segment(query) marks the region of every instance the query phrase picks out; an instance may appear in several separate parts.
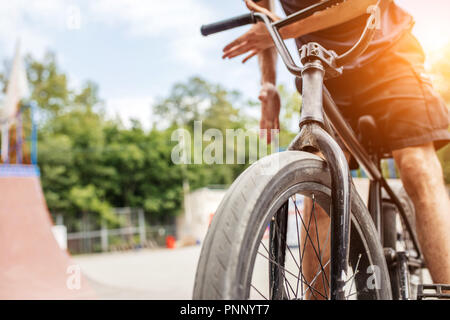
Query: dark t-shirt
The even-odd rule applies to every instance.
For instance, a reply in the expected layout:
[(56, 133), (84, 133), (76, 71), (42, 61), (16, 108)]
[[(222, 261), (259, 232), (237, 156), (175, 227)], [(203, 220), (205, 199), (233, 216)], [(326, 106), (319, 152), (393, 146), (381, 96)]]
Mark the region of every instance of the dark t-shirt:
[[(382, 9), (381, 14), (381, 29), (377, 31), (372, 42), (366, 52), (350, 65), (346, 66), (346, 70), (348, 70), (360, 67), (377, 57), (377, 55), (391, 46), (406, 32), (410, 31), (414, 23), (412, 17), (393, 2), (391, 2), (387, 7)], [(348, 22), (326, 29), (300, 37), (296, 41), (299, 48), (304, 44), (310, 42), (317, 42), (327, 49), (331, 49), (340, 54), (346, 51), (354, 45), (361, 35), (366, 24), (367, 15), (363, 15)], [(282, 6), (286, 14), (289, 15), (305, 8), (319, 2), (319, 0), (280, 0)]]

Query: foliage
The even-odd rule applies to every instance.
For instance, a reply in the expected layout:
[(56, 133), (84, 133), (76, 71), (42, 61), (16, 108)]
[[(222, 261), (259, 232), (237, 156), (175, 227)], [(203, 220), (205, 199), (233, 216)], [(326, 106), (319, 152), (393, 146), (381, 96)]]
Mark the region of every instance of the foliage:
[(280, 94), (281, 102), (282, 107), (280, 113), (280, 146), (285, 146), (289, 144), (293, 139), (297, 133), (299, 120), (300, 119), (301, 103), (302, 103), (301, 96), (297, 91), (290, 91), (283, 85), (279, 85), (278, 90)]
[[(203, 132), (211, 128), (216, 128), (225, 135), (227, 129), (243, 129), (248, 121), (258, 122), (244, 115), (243, 111), (252, 104), (243, 100), (240, 92), (227, 90), (219, 85), (210, 83), (198, 77), (194, 77), (184, 82), (175, 84), (168, 96), (160, 99), (155, 107), (157, 120), (151, 130), (144, 130), (138, 120), (134, 120), (129, 128), (124, 127), (120, 121), (109, 119), (105, 114), (97, 85), (89, 80), (79, 90), (69, 87), (69, 78), (59, 67), (54, 54), (49, 53), (40, 61), (28, 56), (25, 60), (32, 93), (31, 98), (40, 106), (38, 146), (38, 161), (41, 171), (41, 179), (47, 203), (52, 214), (60, 214), (78, 228), (87, 213), (98, 222), (105, 221), (111, 224), (120, 223), (112, 213), (112, 207), (142, 207), (154, 222), (168, 222), (181, 211), (183, 196), (183, 183), (188, 182), (191, 190), (210, 185), (230, 185), (239, 174), (245, 169), (246, 165), (232, 164), (228, 165), (200, 164), (176, 165), (171, 158), (173, 148), (177, 142), (172, 140), (172, 132), (181, 127), (192, 131), (194, 121), (202, 120)], [(160, 128), (155, 124), (166, 121), (166, 128)], [(6, 78), (0, 75), (0, 80)]]
[[(99, 96), (99, 88), (94, 82), (88, 81), (79, 90), (69, 87), (69, 77), (59, 68), (54, 54), (48, 53), (41, 62), (28, 55), (26, 60), (27, 72), (31, 84), (32, 98), (40, 105), (38, 162), (42, 173), (41, 179), (48, 207), (53, 214), (62, 214), (66, 220), (80, 221), (81, 215), (91, 214), (95, 219), (115, 224), (120, 223), (112, 213), (112, 207), (142, 207), (155, 223), (168, 222), (182, 210), (183, 186), (188, 183), (191, 190), (210, 185), (230, 185), (239, 174), (246, 168), (246, 164), (197, 164), (175, 165), (171, 158), (173, 149), (177, 142), (172, 140), (172, 133), (179, 128), (185, 128), (193, 135), (194, 121), (202, 120), (202, 132), (215, 127), (225, 138), (227, 129), (247, 129), (249, 123), (255, 128), (259, 120), (250, 116), (252, 108), (259, 108), (259, 102), (245, 101), (239, 92), (228, 90), (221, 86), (197, 77), (175, 84), (167, 96), (160, 98), (154, 107), (155, 119), (153, 127), (145, 131), (138, 120), (133, 121), (131, 127), (124, 127), (120, 121), (110, 119), (105, 115), (103, 103)], [(298, 93), (289, 91), (285, 86), (278, 86), (282, 101), (280, 146), (285, 147), (295, 135), (301, 99)], [(433, 64), (433, 72), (442, 96), (450, 102), (450, 87), (442, 84), (450, 82), (450, 66), (445, 58)], [(445, 148), (440, 153), (446, 179), (450, 184), (450, 148)], [(229, 148), (236, 142), (224, 141), (223, 148)], [(5, 75), (0, 73), (0, 82), (5, 86)], [(203, 148), (211, 142), (202, 141)]]

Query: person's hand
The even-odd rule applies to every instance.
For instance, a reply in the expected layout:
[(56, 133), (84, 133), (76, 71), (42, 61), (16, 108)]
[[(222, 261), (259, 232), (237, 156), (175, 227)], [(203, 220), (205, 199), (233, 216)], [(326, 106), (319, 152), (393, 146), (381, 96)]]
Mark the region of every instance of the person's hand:
[[(276, 88), (272, 83), (267, 82), (262, 85), (259, 97), (261, 104), (260, 136), (263, 138), (266, 132), (267, 136), (267, 143), (271, 143), (272, 139), (271, 129), (280, 129), (279, 119), (280, 107), (281, 103), (279, 94)], [(264, 133), (264, 129), (266, 130)]]
[[(222, 59), (228, 58), (230, 59), (245, 54), (249, 54), (241, 61), (244, 63), (254, 56), (266, 49), (274, 47), (272, 39), (264, 23), (258, 22), (250, 28), (250, 30), (224, 47)], [(244, 0), (249, 10), (266, 14), (274, 21), (279, 20), (279, 18), (267, 9), (259, 6), (250, 0)]]
[(223, 59), (229, 58), (230, 59), (234, 58), (240, 55), (247, 54), (247, 56), (241, 62), (244, 63), (250, 59), (264, 50), (268, 48), (274, 47), (273, 42), (265, 26), (262, 22), (258, 22), (250, 28), (250, 30), (224, 47), (223, 52)]

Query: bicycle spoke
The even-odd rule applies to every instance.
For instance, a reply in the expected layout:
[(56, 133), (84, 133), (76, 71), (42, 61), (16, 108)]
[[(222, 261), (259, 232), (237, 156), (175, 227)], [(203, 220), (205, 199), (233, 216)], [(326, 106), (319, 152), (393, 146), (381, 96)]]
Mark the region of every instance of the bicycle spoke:
[[(328, 271), (330, 263), (330, 259), (328, 254), (331, 236), (331, 221), (322, 222), (321, 212), (316, 212), (322, 205), (312, 192), (309, 196), (311, 200), (309, 211), (301, 210), (297, 202), (299, 195), (295, 194), (288, 198), (294, 205), (287, 204), (287, 210), (295, 209), (295, 225), (296, 231), (292, 230), (292, 224), (284, 225), (289, 222), (294, 223), (290, 220), (286, 220), (286, 214), (284, 210), (273, 217), (271, 227), (273, 228), (270, 246), (276, 245), (280, 248), (271, 253), (272, 248), (267, 245), (266, 240), (261, 240), (260, 244), (265, 252), (259, 250), (257, 254), (267, 260), (270, 265), (269, 271), (278, 273), (277, 278), (271, 278), (273, 282), (278, 278), (278, 284), (272, 283), (270, 287), (277, 286), (278, 293), (276, 299), (329, 299), (330, 282)], [(361, 253), (357, 260), (354, 273), (345, 282), (348, 289), (346, 299), (357, 294), (357, 290), (355, 290), (356, 278), (361, 259)], [(304, 273), (304, 258), (313, 258), (318, 260), (311, 265), (313, 274)], [(288, 246), (288, 232), (290, 241), (296, 238), (299, 248), (294, 248), (294, 243)], [(266, 289), (260, 291), (252, 283), (252, 287), (261, 296), (267, 299), (264, 295)], [(290, 270), (286, 267), (293, 269), (294, 264), (298, 270)], [(328, 230), (323, 228), (328, 222)], [(269, 289), (269, 300), (272, 294)], [(306, 279), (306, 275), (313, 277)], [(307, 248), (310, 244), (312, 248)]]
[[(279, 264), (279, 263), (269, 259), (270, 258), (267, 258), (262, 254), (258, 251), (259, 254), (268, 260), (270, 260), (268, 261), (277, 265), (283, 269), (285, 268)], [(269, 256), (270, 256), (269, 250), (267, 248), (261, 240), (260, 242), (261, 244), (266, 251)], [(290, 298), (289, 291), (285, 289), (287, 288), (284, 286), (283, 288), (285, 293), (287, 293), (288, 297), (289, 300)], [(284, 274), (283, 273), (283, 277), (286, 282), (286, 278)]]
[(262, 296), (265, 300), (270, 300), (264, 296), (253, 284), (250, 284), (253, 289)]
[[(280, 236), (283, 237), (284, 235), (284, 240), (282, 237), (282, 239), (286, 245), (286, 247), (288, 250), (298, 269), (301, 270), (302, 270), (301, 264), (299, 265), (287, 243), (286, 235), (280, 232)], [(303, 283), (309, 286), (307, 283), (307, 281), (302, 272), (300, 272), (302, 279), (302, 283)], [(276, 218), (275, 221), (275, 228), (281, 230), (278, 225)], [(300, 279), (300, 276), (298, 276), (297, 279)], [(267, 248), (265, 248), (267, 252), (268, 252)], [(299, 258), (302, 259), (302, 257)], [(297, 294), (296, 297), (298, 296)], [(279, 265), (278, 263), (277, 265)], [(304, 278), (304, 282), (303, 280)]]
[[(290, 274), (294, 276), (296, 276), (293, 273), (288, 270), (286, 270), (284, 266), (281, 265), (277, 262), (265, 256), (258, 251), (258, 255), (259, 254), (265, 258), (272, 263), (276, 264), (277, 265), (281, 268), (285, 270)], [(267, 248), (262, 241), (261, 244), (268, 254), (270, 256), (269, 250)]]
[(266, 259), (270, 262), (275, 264), (279, 266), (282, 270), (295, 277), (296, 277), (296, 275), (282, 266), (278, 263), (272, 259), (271, 259), (260, 252), (258, 251), (257, 253)]
[[(284, 291), (288, 298), (288, 300), (291, 300), (289, 292), (290, 291), (286, 289), (286, 286), (283, 286)], [(286, 284), (286, 279), (284, 276), (284, 280)]]
[(358, 292), (354, 292), (354, 293), (347, 295), (346, 298), (347, 299), (352, 296), (358, 294)]
[(291, 285), (285, 276), (284, 275), (284, 279), (285, 285), (286, 283), (291, 290), (294, 295), (295, 295), (295, 293)]
[[(266, 259), (270, 262), (274, 263), (280, 267), (281, 269), (294, 277), (298, 277), (295, 274), (288, 270), (284, 267), (280, 265), (275, 261), (266, 256), (260, 252), (258, 251), (257, 253)], [(312, 291), (314, 291), (320, 295), (325, 298), (319, 291), (314, 288), (311, 287), (306, 280), (302, 280), (304, 279), (303, 275), (302, 276), (303, 279), (300, 281), (304, 281), (304, 284), (308, 286)]]
[[(301, 268), (294, 256), (291, 250), (287, 244), (287, 240), (285, 235), (284, 234), (284, 239), (281, 239), (285, 242), (283, 243), (286, 243), (286, 247), (288, 250), (296, 265), (299, 270)], [(281, 229), (278, 226), (276, 219), (275, 221), (275, 228)], [(280, 231), (281, 236), (283, 236), (283, 235)]]
[(353, 273), (352, 277), (346, 281), (346, 283), (352, 279), (353, 279), (353, 280), (350, 287), (349, 291), (350, 293), (353, 287), (354, 281), (356, 276), (359, 271), (358, 270), (359, 265), (362, 255), (363, 254), (359, 254), (355, 269), (356, 269)]
[[(317, 223), (317, 218), (315, 210), (315, 198), (313, 193), (312, 198), (313, 199), (312, 210), (314, 215), (314, 219), (316, 235), (317, 244), (317, 248), (319, 252), (320, 257), (319, 258), (319, 264), (322, 265), (322, 258), (323, 252), (321, 252), (320, 245), (319, 233)], [(327, 295), (328, 290), (327, 289), (327, 285), (329, 289), (329, 284), (326, 280), (327, 284), (328, 285), (325, 284), (326, 274), (325, 272), (322, 272), (322, 280), (324, 288), (324, 292), (328, 300), (328, 293)]]
[[(319, 271), (316, 274), (313, 279), (310, 283), (311, 287), (313, 285), (319, 276), (322, 271), (322, 269), (321, 271), (319, 267)], [(329, 264), (331, 260), (330, 259), (324, 264), (324, 268), (325, 267)], [(307, 288), (305, 292), (305, 294), (308, 292), (309, 288)]]
[[(296, 217), (296, 221), (298, 222), (297, 216), (299, 217), (302, 222), (303, 228), (305, 229), (307, 237), (308, 237), (315, 252), (317, 258), (317, 253), (315, 249), (315, 247), (310, 235), (309, 234), (309, 228), (312, 220), (312, 216), (311, 214), (308, 222), (308, 226), (306, 229), (305, 223), (299, 209), (298, 208), (296, 202), (294, 202), (295, 211)], [(300, 260), (303, 261), (304, 254), (306, 249), (307, 241), (306, 237), (305, 236), (305, 241), (303, 245), (303, 249), (301, 251), (299, 245), (299, 250)], [(312, 289), (310, 292), (313, 296), (315, 296)], [(302, 290), (302, 297), (304, 296), (303, 289)], [(302, 272), (301, 274), (303, 278), (305, 278)], [(319, 262), (320, 266), (322, 265)], [(298, 226), (297, 224), (297, 228), (298, 230)], [(307, 289), (305, 293), (308, 291)], [(300, 277), (299, 275), (298, 280)]]
[[(283, 271), (297, 278), (298, 279), (300, 279), (300, 276), (298, 277), (275, 261), (265, 256), (261, 253), (258, 250), (258, 253), (270, 262), (275, 264), (279, 266)], [(314, 293), (314, 291), (315, 291), (320, 294), (320, 292), (314, 288), (311, 288), (311, 287), (310, 283), (309, 285), (305, 277), (301, 273), (301, 280), (302, 285), (304, 284), (309, 287), (307, 289), (305, 292), (305, 294), (308, 290), (309, 289), (311, 289), (311, 292), (314, 297), (317, 298)], [(270, 255), (268, 250), (266, 246), (261, 242), (262, 245), (268, 254)], [(286, 277), (284, 275), (284, 277), (286, 281)], [(297, 294), (296, 297), (298, 297)]]
[[(300, 282), (300, 274), (302, 274), (302, 262), (303, 262), (300, 249), (301, 248), (300, 233), (298, 226), (298, 219), (297, 214), (295, 214), (296, 224), (296, 228), (297, 238), (299, 246), (299, 254), (300, 264), (299, 273), (297, 278), (296, 291), (296, 297), (298, 297), (298, 295), (299, 283), (301, 286), (301, 292), (302, 300), (304, 295), (303, 290), (303, 284), (304, 283)], [(296, 194), (294, 197), (293, 203), (294, 201), (294, 206), (296, 206)]]
[(269, 251), (266, 247), (262, 241), (260, 241), (261, 244), (266, 251), (268, 255), (269, 254), (270, 255)]
[(314, 245), (314, 243), (309, 233), (309, 228), (311, 223), (312, 217), (311, 213), (310, 215), (308, 223), (308, 227), (306, 227), (306, 226), (298, 208), (295, 203), (295, 208), (296, 214), (298, 214), (302, 223), (304, 229), (306, 233), (305, 241), (303, 245), (303, 251), (301, 255), (301, 259), (303, 259), (306, 248), (308, 238), (310, 242), (317, 259), (319, 260), (319, 265), (322, 270), (325, 277), (327, 283), (329, 283), (328, 279), (325, 272), (323, 265), (322, 265), (320, 256), (316, 249)]
[[(295, 211), (296, 218), (299, 217), (302, 222), (302, 226), (305, 228), (304, 226), (303, 217), (302, 217), (298, 208), (296, 204), (297, 203), (294, 203)], [(300, 259), (303, 261), (304, 254), (306, 247), (307, 241), (305, 241), (303, 245), (303, 249), (301, 251), (300, 249), (300, 245), (299, 248)], [(299, 244), (301, 244), (300, 241)], [(298, 225), (297, 228), (298, 230)], [(298, 222), (298, 219), (297, 220)]]
[[(328, 239), (329, 240), (331, 233), (331, 221), (330, 221), (328, 229), (327, 237), (325, 241), (325, 247), (324, 247), (321, 255), (321, 259), (323, 258), (323, 254), (326, 250), (328, 247), (329, 243)], [(316, 275), (315, 276), (311, 282), (311, 284), (312, 286), (315, 282), (318, 276), (322, 271), (320, 265), (319, 266), (317, 269)], [(324, 265), (324, 269), (330, 262), (330, 258), (327, 263)]]

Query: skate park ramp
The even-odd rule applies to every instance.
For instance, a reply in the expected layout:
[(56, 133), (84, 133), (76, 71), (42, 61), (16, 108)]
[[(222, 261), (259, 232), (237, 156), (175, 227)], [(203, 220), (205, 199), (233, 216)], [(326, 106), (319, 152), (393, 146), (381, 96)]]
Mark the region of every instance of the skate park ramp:
[(53, 224), (46, 205), (39, 178), (39, 170), (36, 166), (28, 165), (2, 165), (0, 169), (0, 299), (94, 299), (95, 295), (86, 280), (82, 278), (79, 268), (72, 262), (68, 253), (60, 248), (53, 235), (51, 228)]

